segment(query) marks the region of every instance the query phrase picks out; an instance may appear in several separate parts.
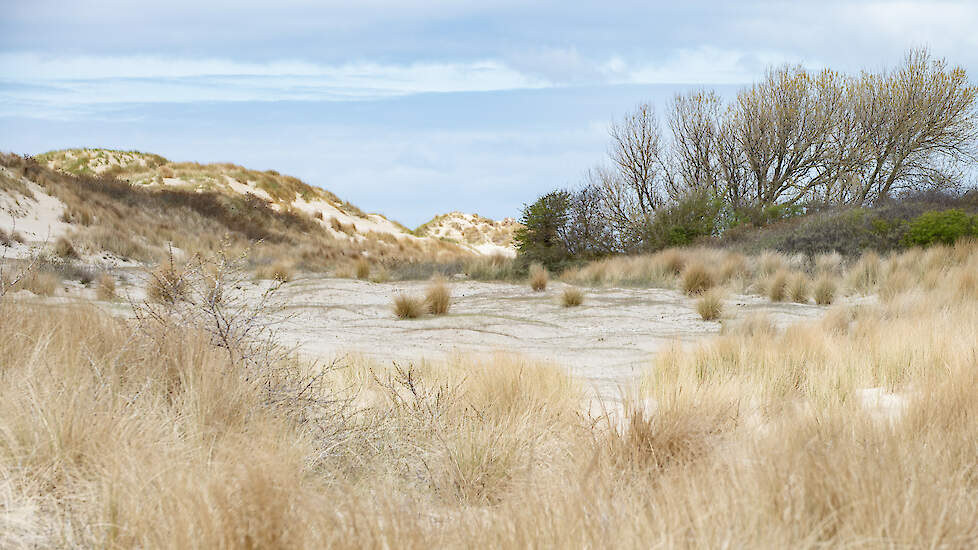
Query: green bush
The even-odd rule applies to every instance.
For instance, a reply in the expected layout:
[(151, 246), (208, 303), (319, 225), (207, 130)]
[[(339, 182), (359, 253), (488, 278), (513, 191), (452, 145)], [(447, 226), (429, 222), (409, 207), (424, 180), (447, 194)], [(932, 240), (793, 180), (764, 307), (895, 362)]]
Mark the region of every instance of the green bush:
[(904, 244), (908, 246), (926, 246), (937, 243), (952, 244), (961, 237), (978, 236), (978, 215), (972, 216), (959, 209), (952, 209), (943, 211), (932, 211), (919, 215), (910, 222), (908, 230), (904, 238)]
[(670, 206), (657, 211), (654, 218), (645, 231), (642, 247), (651, 251), (674, 247), (689, 245), (699, 239), (717, 234), (722, 203), (719, 199), (707, 192), (692, 193), (684, 199)]
[(780, 204), (769, 204), (771, 205), (760, 206), (742, 207), (733, 209), (729, 217), (728, 229), (740, 226), (759, 227), (763, 227), (779, 221), (794, 218), (805, 214), (806, 210), (805, 206), (797, 204), (788, 205)]
[(520, 221), (523, 226), (515, 232), (514, 239), (519, 258), (529, 263), (539, 263), (551, 269), (555, 267), (568, 257), (569, 253), (561, 237), (568, 223), (571, 195), (565, 191), (554, 191), (544, 195), (533, 203), (524, 207)]

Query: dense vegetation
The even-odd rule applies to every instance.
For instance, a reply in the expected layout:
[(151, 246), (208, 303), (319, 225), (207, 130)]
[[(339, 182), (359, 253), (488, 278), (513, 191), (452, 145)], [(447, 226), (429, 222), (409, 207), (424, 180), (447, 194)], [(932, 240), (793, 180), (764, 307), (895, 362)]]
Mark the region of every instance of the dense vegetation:
[(590, 169), (581, 188), (551, 192), (524, 208), (525, 229), (516, 240), (525, 260), (542, 262), (553, 268), (577, 260), (622, 253), (633, 254), (708, 241), (813, 254), (835, 250), (850, 256), (868, 248), (887, 250), (974, 235), (975, 194), (965, 194), (978, 157), (978, 86), (970, 85), (966, 73), (920, 50), (910, 52), (898, 69), (850, 76), (826, 70), (813, 74), (800, 67), (779, 67), (726, 103), (714, 92), (700, 91), (676, 95), (669, 108), (665, 139), (654, 109), (646, 103), (610, 127), (609, 165)]

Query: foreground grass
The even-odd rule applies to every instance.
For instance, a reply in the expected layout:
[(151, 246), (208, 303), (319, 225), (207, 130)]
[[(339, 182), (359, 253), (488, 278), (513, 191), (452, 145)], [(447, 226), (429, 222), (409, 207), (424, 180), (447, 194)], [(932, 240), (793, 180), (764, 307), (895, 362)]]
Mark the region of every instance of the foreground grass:
[[(889, 284), (885, 299), (855, 308), (833, 310), (821, 321), (777, 331), (761, 318), (731, 325), (714, 341), (661, 353), (642, 382), (640, 397), (604, 417), (585, 413), (585, 392), (563, 369), (514, 356), (460, 357), (437, 363), (381, 365), (353, 357), (315, 379), (322, 368), (283, 358), (263, 374), (232, 361), (191, 329), (149, 334), (92, 307), (44, 307), (0, 302), (0, 547), (210, 548), (435, 547), (540, 547), (963, 548), (978, 545), (978, 443), (978, 260), (978, 246), (960, 245), (873, 259), (838, 275), (874, 291)], [(767, 275), (792, 267), (768, 258)]]

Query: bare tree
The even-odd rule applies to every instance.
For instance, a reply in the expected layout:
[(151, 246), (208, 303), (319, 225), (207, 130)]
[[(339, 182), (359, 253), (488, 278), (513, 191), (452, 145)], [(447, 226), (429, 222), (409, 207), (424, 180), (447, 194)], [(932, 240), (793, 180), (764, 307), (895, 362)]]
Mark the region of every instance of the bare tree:
[(666, 181), (667, 193), (674, 201), (692, 191), (710, 190), (715, 193), (719, 191), (720, 169), (719, 149), (721, 145), (719, 133), (722, 104), (720, 97), (714, 91), (697, 91), (685, 95), (677, 94), (672, 101), (669, 117), (669, 127), (672, 139), (670, 160), (673, 166), (671, 173), (674, 177)]
[(740, 93), (736, 103), (740, 123), (736, 127), (736, 143), (741, 148), (751, 176), (749, 193), (754, 204), (763, 205), (785, 202), (792, 203), (801, 200), (813, 188), (831, 178), (831, 173), (821, 170), (830, 150), (829, 139), (843, 105), (834, 74), (827, 71), (813, 77), (799, 67), (784, 67), (769, 72), (765, 80)]
[(974, 146), (978, 138), (977, 87), (969, 84), (965, 70), (960, 67), (949, 69), (944, 61), (932, 59), (927, 50), (919, 49), (908, 53), (902, 66), (895, 72), (879, 74), (863, 74), (852, 99), (860, 132), (864, 139), (865, 157), (853, 202), (868, 203), (885, 199), (896, 192), (936, 185), (945, 186), (954, 181), (948, 169), (963, 163), (970, 163), (978, 159)]
[(662, 180), (663, 168), (660, 132), (657, 118), (651, 105), (646, 103), (640, 105), (620, 121), (612, 124), (609, 131), (611, 142), (609, 156), (615, 169), (614, 183), (623, 187), (622, 191), (626, 191), (634, 195), (635, 202), (642, 215), (650, 219), (663, 200)]

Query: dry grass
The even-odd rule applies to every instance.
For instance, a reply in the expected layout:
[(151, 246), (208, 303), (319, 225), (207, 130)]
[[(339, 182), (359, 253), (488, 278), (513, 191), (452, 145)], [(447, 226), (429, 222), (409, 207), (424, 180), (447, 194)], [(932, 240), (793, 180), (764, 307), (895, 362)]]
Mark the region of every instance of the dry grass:
[(696, 310), (703, 320), (710, 321), (719, 319), (723, 312), (724, 298), (723, 293), (716, 289), (713, 289), (702, 294), (696, 303)]
[(361, 280), (365, 280), (369, 278), (371, 271), (371, 266), (369, 261), (364, 258), (359, 258), (354, 265), (356, 278)]
[(837, 290), (837, 285), (834, 279), (830, 276), (822, 276), (816, 281), (814, 289), (814, 298), (817, 305), (830, 305), (835, 301)]
[(107, 273), (104, 273), (96, 279), (96, 295), (99, 300), (108, 301), (114, 300), (117, 298), (116, 289), (116, 282), (114, 277)]
[(53, 246), (53, 252), (57, 257), (67, 259), (78, 258), (78, 254), (71, 240), (63, 236), (56, 240)]
[(147, 296), (150, 300), (161, 303), (175, 303), (179, 301), (187, 294), (187, 284), (185, 278), (186, 272), (184, 267), (178, 265), (172, 256), (167, 261), (149, 272), (146, 288)]
[(807, 276), (802, 273), (795, 273), (790, 278), (788, 284), (788, 294), (793, 302), (805, 304), (809, 302), (810, 298), (810, 284)]
[(715, 279), (711, 271), (702, 263), (691, 263), (683, 271), (681, 277), (682, 290), (687, 294), (699, 294), (705, 292), (710, 289), (715, 285)]
[(879, 281), (881, 270), (881, 259), (875, 252), (868, 252), (859, 259), (847, 273), (847, 281), (850, 287), (856, 291), (865, 293), (870, 291), (875, 288)]
[(444, 277), (436, 276), (429, 284), (426, 290), (424, 303), (427, 310), (430, 314), (437, 315), (443, 315), (448, 313), (452, 300), (451, 291)]
[(574, 307), (582, 305), (584, 301), (584, 293), (581, 289), (574, 287), (566, 287), (561, 294), (561, 304), (565, 307)]
[(530, 266), (529, 273), (529, 284), (533, 291), (538, 292), (545, 290), (549, 281), (549, 273), (545, 267), (540, 264), (536, 263)]
[(766, 284), (766, 293), (768, 298), (773, 302), (780, 302), (785, 300), (788, 294), (788, 285), (790, 280), (790, 276), (788, 272), (784, 270), (780, 270), (770, 277)]
[(688, 262), (685, 251), (678, 249), (668, 249), (658, 254), (659, 258), (662, 263), (668, 270), (677, 275), (682, 272)]
[(282, 260), (262, 266), (256, 270), (256, 276), (261, 279), (265, 279), (277, 281), (283, 283), (291, 281), (295, 275), (295, 266), (290, 262)]
[[(45, 270), (34, 270), (29, 272), (14, 285), (9, 285), (10, 281), (5, 281), (4, 287), (10, 286), (10, 291), (26, 290), (38, 296), (52, 296), (56, 294), (62, 283), (62, 279), (58, 274)], [(6, 272), (3, 276), (7, 277)]]
[(425, 303), (422, 299), (404, 294), (398, 294), (393, 301), (393, 310), (395, 315), (400, 319), (413, 319), (421, 317), (425, 311)]
[[(561, 367), (505, 355), (390, 364), (354, 358), (320, 376), (316, 366), (288, 362), (267, 371), (243, 370), (205, 335), (175, 326), (165, 334), (147, 334), (94, 308), (2, 303), (0, 330), (0, 548), (208, 548), (441, 547), (542, 548), (970, 548), (978, 541), (978, 488), (973, 469), (978, 460), (978, 370), (978, 302), (974, 299), (978, 246), (962, 249), (938, 247), (917, 263), (902, 255), (878, 260), (881, 275), (905, 264), (911, 290), (879, 304), (837, 308), (824, 320), (775, 329), (768, 320), (753, 318), (700, 343), (679, 343), (656, 355), (636, 397), (605, 415), (588, 407), (588, 392)], [(282, 400), (282, 387), (309, 388)]]
[[(123, 259), (153, 264), (166, 260), (171, 245), (187, 254), (216, 252), (228, 243), (240, 250), (251, 249), (259, 265), (281, 261), (293, 262), (301, 270), (325, 271), (367, 255), (375, 262), (392, 261), (462, 261), (474, 255), (454, 244), (438, 240), (399, 239), (385, 233), (357, 232), (354, 223), (342, 224), (343, 233), (337, 235), (322, 221), (297, 209), (281, 206), (295, 197), (330, 193), (304, 185), (294, 178), (247, 170), (231, 165), (200, 165), (151, 160), (149, 165), (140, 165), (138, 158), (153, 158), (149, 155), (110, 152), (114, 156), (128, 155), (126, 168), (120, 172), (107, 171), (100, 178), (85, 170), (77, 175), (70, 175), (15, 155), (0, 154), (0, 165), (17, 177), (25, 177), (65, 204), (64, 220), (73, 224), (70, 240), (53, 244), (57, 256), (73, 257), (71, 252), (90, 254), (110, 253)], [(224, 190), (225, 177), (248, 178), (273, 196), (274, 201), (269, 202), (250, 194), (242, 195)], [(165, 166), (184, 181), (200, 183), (202, 192), (189, 188), (146, 185), (156, 181), (157, 169)], [(353, 216), (364, 215), (351, 205), (337, 202), (337, 206)], [(99, 152), (76, 151), (87, 158)], [(113, 179), (113, 175), (127, 177), (129, 181)]]
[(734, 279), (739, 279), (748, 276), (749, 272), (747, 259), (744, 255), (737, 253), (732, 253), (724, 259), (719, 272), (719, 278), (721, 283), (725, 283)]
[(788, 258), (782, 253), (770, 251), (765, 251), (760, 254), (758, 258), (758, 262), (762, 274), (766, 276), (770, 276), (780, 271), (788, 269)]

